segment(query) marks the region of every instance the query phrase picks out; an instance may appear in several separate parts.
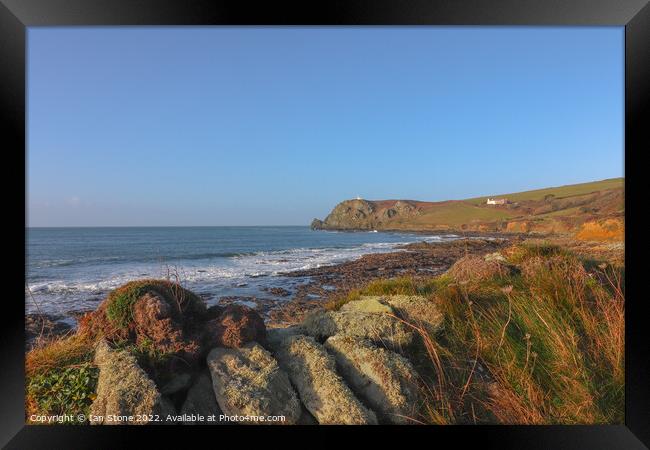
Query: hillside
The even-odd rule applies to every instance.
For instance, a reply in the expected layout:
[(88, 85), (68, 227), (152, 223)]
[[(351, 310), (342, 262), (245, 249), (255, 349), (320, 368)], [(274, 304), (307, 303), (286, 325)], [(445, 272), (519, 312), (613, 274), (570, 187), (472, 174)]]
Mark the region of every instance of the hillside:
[[(467, 231), (577, 234), (600, 235), (607, 239), (621, 239), (623, 234), (624, 192), (624, 178), (616, 178), (599, 181), (520, 192), (467, 199), (438, 202), (429, 202), (409, 200), (382, 200), (376, 201), (361, 199), (346, 200), (338, 204), (324, 220), (314, 219), (312, 229), (337, 230)], [(507, 203), (502, 205), (489, 205), (485, 202), (489, 198), (507, 199)]]

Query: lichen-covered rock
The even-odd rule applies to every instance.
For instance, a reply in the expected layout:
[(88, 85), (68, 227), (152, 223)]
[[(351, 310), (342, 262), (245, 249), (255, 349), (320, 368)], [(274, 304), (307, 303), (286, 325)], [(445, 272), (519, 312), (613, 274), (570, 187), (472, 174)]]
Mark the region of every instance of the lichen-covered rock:
[(365, 338), (392, 349), (401, 351), (413, 342), (414, 334), (398, 319), (388, 314), (371, 313), (359, 311), (324, 311), (320, 310), (308, 314), (302, 324), (306, 333), (322, 341), (329, 337), (337, 334)]
[[(424, 328), (429, 334), (434, 334), (440, 330), (444, 320), (444, 316), (434, 301), (426, 297), (422, 296), (394, 295), (380, 297), (382, 301), (389, 305), (397, 315), (410, 324), (415, 326)], [(374, 297), (362, 297), (362, 300), (376, 298)]]
[(486, 261), (495, 261), (503, 263), (507, 263), (507, 259), (499, 252), (495, 252), (484, 255), (484, 259)]
[(299, 419), (301, 412), (300, 403), (286, 373), (280, 369), (277, 362), (272, 355), (256, 343), (250, 343), (243, 347), (235, 349), (223, 348), (215, 348), (209, 353), (207, 361), (217, 402), (224, 414), (231, 416), (285, 416), (284, 424), (295, 424)]
[[(138, 365), (134, 356), (125, 351), (112, 349), (103, 339), (97, 347), (95, 355), (95, 363), (99, 369), (99, 375), (97, 389), (97, 396), (90, 408), (91, 424), (147, 424), (149, 415), (158, 415), (163, 424), (168, 414), (176, 414), (172, 404), (160, 394), (154, 383)], [(126, 422), (109, 420), (110, 416), (139, 416), (143, 417), (143, 420)]]
[[(181, 408), (181, 414), (186, 414), (189, 418), (193, 415), (196, 417), (201, 416), (204, 420), (187, 420), (183, 423), (190, 425), (197, 424), (215, 425), (224, 423), (219, 421), (219, 416), (222, 412), (217, 403), (211, 379), (209, 373), (201, 373), (194, 383), (189, 389), (185, 400)], [(207, 418), (214, 415), (215, 420), (210, 422)]]
[(266, 328), (263, 320), (257, 312), (247, 306), (235, 304), (226, 307), (217, 318), (207, 322), (203, 340), (205, 346), (209, 348), (218, 347), (239, 348), (249, 342), (258, 342), (263, 343), (266, 339)]
[(357, 311), (371, 313), (386, 313), (390, 314), (394, 313), (393, 308), (382, 299), (384, 298), (377, 296), (366, 296), (358, 300), (352, 301), (345, 304), (340, 308), (340, 311)]
[(320, 424), (377, 424), (375, 413), (364, 407), (337, 373), (333, 357), (319, 344), (311, 337), (299, 335), (287, 336), (278, 342), (275, 354), (282, 368), (286, 370), (292, 382), (296, 388), (305, 407)]
[(419, 403), (416, 371), (408, 360), (394, 352), (374, 345), (368, 340), (344, 336), (331, 336), (325, 343), (325, 348), (333, 354), (339, 371), (355, 392), (359, 394), (384, 420), (397, 424), (405, 424), (414, 422), (408, 419), (415, 417), (419, 407)]

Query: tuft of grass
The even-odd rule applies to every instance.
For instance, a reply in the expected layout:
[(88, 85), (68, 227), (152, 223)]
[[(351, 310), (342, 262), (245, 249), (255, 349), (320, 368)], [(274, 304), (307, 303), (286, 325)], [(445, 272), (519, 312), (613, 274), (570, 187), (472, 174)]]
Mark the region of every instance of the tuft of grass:
[(509, 263), (520, 264), (530, 258), (538, 257), (545, 258), (553, 256), (567, 256), (571, 254), (559, 245), (544, 241), (528, 241), (509, 249), (508, 256)]
[(525, 257), (539, 259), (545, 262), (528, 268), (525, 275), (513, 274), (505, 279), (511, 283), (504, 285), (504, 277), (477, 283), (451, 284), (435, 293), (436, 299), (445, 316), (444, 333), (436, 339), (443, 361), (435, 379), (446, 379), (445, 387), (432, 390), (452, 408), (441, 408), (440, 402), (430, 405), (429, 418), (436, 424), (443, 418), (450, 423), (488, 423), (492, 421), (513, 424), (571, 424), (622, 423), (624, 407), (624, 292), (621, 278), (611, 275), (605, 284), (588, 275), (578, 260), (563, 250), (548, 245), (518, 249)]
[(34, 348), (26, 354), (25, 365), (26, 371), (26, 375), (30, 377), (38, 375), (52, 369), (76, 365), (90, 361), (94, 353), (94, 346), (93, 341), (82, 335), (76, 334), (59, 339), (54, 340), (41, 346)]

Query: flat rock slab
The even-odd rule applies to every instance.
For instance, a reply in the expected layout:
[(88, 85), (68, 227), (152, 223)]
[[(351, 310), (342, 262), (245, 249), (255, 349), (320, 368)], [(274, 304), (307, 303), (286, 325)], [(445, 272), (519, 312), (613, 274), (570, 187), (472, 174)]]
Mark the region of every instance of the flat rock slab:
[[(90, 408), (90, 416), (96, 416), (99, 420), (91, 420), (91, 424), (136, 424), (141, 425), (149, 423), (147, 417), (151, 415), (158, 415), (161, 422), (150, 422), (164, 424), (168, 414), (173, 416), (176, 412), (173, 405), (160, 394), (155, 384), (138, 364), (134, 356), (124, 350), (113, 350), (103, 339), (97, 346), (95, 357), (95, 363), (99, 369), (97, 396)], [(111, 421), (108, 416), (142, 416), (142, 420), (125, 422), (121, 421)]]
[(361, 403), (337, 373), (335, 362), (332, 356), (328, 354), (324, 347), (315, 341), (312, 337), (299, 335), (288, 335), (276, 345), (276, 356), (281, 365), (288, 373), (291, 380), (296, 388), (305, 407), (320, 424), (376, 424), (377, 420), (375, 414)]
[(390, 314), (394, 313), (393, 308), (380, 297), (378, 296), (366, 296), (357, 300), (346, 303), (340, 309), (340, 311), (358, 311), (372, 313), (385, 313)]
[(325, 343), (325, 347), (335, 358), (338, 370), (355, 392), (385, 420), (390, 423), (401, 424), (415, 423), (409, 418), (414, 418), (419, 408), (419, 400), (417, 380), (418, 376), (412, 365), (407, 359), (392, 351), (376, 346), (367, 340), (346, 336), (331, 336)]
[[(208, 354), (207, 361), (217, 402), (224, 414), (231, 416), (284, 416), (284, 421), (272, 423), (295, 424), (301, 415), (300, 403), (286, 373), (279, 367), (277, 362), (270, 353), (256, 343), (250, 343), (241, 348), (215, 348)], [(242, 423), (260, 423), (251, 421)]]
[(321, 341), (333, 335), (341, 335), (365, 338), (391, 349), (400, 351), (411, 344), (415, 335), (402, 322), (388, 314), (359, 311), (325, 311), (319, 310), (308, 315), (302, 323), (305, 332)]
[[(181, 408), (181, 414), (187, 415), (188, 419), (183, 422), (187, 425), (214, 425), (223, 424), (219, 420), (219, 416), (222, 412), (217, 403), (209, 373), (205, 372), (200, 374), (188, 391), (187, 396)], [(209, 420), (208, 416), (214, 416), (216, 420)]]
[(358, 301), (377, 301), (389, 305), (396, 314), (407, 322), (416, 326), (422, 327), (430, 333), (434, 334), (442, 328), (444, 317), (442, 313), (434, 301), (426, 297), (421, 296), (395, 295), (393, 296), (364, 296)]

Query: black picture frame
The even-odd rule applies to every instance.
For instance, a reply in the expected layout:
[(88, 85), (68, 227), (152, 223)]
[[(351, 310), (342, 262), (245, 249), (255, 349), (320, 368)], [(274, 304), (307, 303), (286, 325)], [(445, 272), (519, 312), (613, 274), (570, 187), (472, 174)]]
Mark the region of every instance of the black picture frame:
[[(644, 251), (648, 248), (641, 220), (644, 211), (640, 201), (643, 183), (641, 157), (650, 147), (648, 128), (650, 65), (650, 7), (647, 0), (336, 0), (309, 2), (261, 2), (253, 6), (246, 1), (117, 0), (0, 0), (0, 88), (4, 146), (4, 173), (2, 179), (10, 205), (4, 219), (14, 218), (17, 235), (21, 217), (25, 218), (25, 190), (21, 196), (20, 182), (26, 187), (25, 155), (26, 149), (26, 27), (56, 26), (159, 25), (500, 25), (535, 26), (543, 25), (625, 26), (625, 97), (626, 283), (626, 392), (625, 425), (561, 426), (467, 426), (372, 428), (372, 434), (382, 439), (392, 437), (404, 443), (411, 442), (410, 435), (416, 433), (425, 445), (468, 444), (499, 448), (636, 449), (650, 445), (650, 366), (648, 351), (650, 336), (644, 305), (647, 299), (639, 278)], [(10, 448), (113, 448), (130, 445), (135, 434), (147, 433), (147, 438), (164, 439), (169, 446), (175, 439), (185, 443), (187, 430), (222, 436), (230, 427), (209, 430), (199, 427), (116, 427), (25, 426), (24, 421), (24, 305), (17, 301), (21, 296), (17, 273), (9, 279), (11, 290), (5, 290), (1, 327), (0, 444)], [(281, 433), (283, 440), (295, 435), (295, 427), (246, 427), (246, 432), (240, 427), (235, 432), (245, 439), (260, 432)], [(350, 434), (370, 430), (365, 428), (314, 427), (309, 430), (325, 440), (333, 429)], [(7, 237), (17, 258), (6, 257), (17, 272), (22, 242)]]

